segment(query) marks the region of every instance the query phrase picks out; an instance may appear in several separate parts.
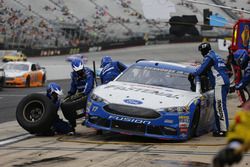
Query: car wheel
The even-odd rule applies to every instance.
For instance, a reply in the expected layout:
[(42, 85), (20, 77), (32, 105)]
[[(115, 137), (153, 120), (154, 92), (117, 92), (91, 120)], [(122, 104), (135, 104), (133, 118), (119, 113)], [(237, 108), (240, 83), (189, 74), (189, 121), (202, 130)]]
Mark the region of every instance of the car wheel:
[(30, 76), (28, 76), (26, 80), (25, 87), (30, 87)]
[(65, 118), (69, 115), (75, 115), (75, 119), (81, 118), (85, 115), (84, 114), (83, 112), (79, 114), (76, 113), (77, 110), (84, 109), (85, 111), (87, 102), (87, 96), (83, 96), (82, 94), (77, 94), (79, 95), (73, 95), (64, 99), (64, 100), (61, 104), (61, 109), (65, 117)]
[(57, 106), (51, 102), (51, 100), (43, 94), (34, 93), (29, 95), (28, 95), (21, 100), (18, 105), (16, 111), (16, 118), (20, 126), (29, 132), (33, 134), (34, 133), (41, 133), (49, 131), (52, 124), (56, 116), (57, 112)]
[(189, 139), (193, 137), (196, 137), (197, 136), (196, 133), (199, 122), (200, 116), (200, 107), (197, 107), (194, 113), (190, 129), (189, 138)]

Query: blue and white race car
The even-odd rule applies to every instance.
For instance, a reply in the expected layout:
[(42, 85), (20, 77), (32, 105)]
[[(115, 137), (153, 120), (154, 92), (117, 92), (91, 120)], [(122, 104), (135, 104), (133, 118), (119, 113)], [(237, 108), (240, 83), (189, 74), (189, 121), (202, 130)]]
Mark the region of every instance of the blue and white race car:
[(194, 136), (198, 136), (202, 134), (210, 132), (213, 128), (214, 122), (213, 99), (214, 99), (213, 91), (206, 76), (193, 78), (189, 74), (195, 71), (195, 67), (190, 65), (185, 65), (173, 63), (157, 61), (141, 61), (132, 65), (112, 82), (98, 87), (94, 89), (88, 100), (86, 125), (96, 129), (117, 132), (123, 134), (143, 136), (161, 139), (172, 140), (187, 140)]

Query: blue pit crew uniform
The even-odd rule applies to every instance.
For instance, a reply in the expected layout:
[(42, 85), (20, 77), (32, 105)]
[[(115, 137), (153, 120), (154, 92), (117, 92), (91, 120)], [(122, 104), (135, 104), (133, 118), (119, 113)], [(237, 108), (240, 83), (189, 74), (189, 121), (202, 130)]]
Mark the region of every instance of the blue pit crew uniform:
[(105, 84), (109, 82), (114, 80), (117, 76), (127, 68), (124, 64), (118, 61), (112, 61), (108, 63), (107, 64), (101, 66), (101, 67), (103, 66), (103, 68), (100, 74), (101, 83), (104, 84)]
[[(88, 96), (94, 87), (94, 72), (88, 68), (82, 66), (82, 69), (80, 70), (71, 72), (71, 87), (69, 93), (68, 91), (68, 96), (73, 95), (78, 92), (83, 94), (83, 96)], [(72, 110), (73, 111), (63, 111), (65, 118), (67, 118), (69, 121), (72, 127), (75, 128), (76, 126), (76, 113), (73, 107)], [(85, 106), (86, 106), (87, 100), (83, 101), (84, 105)], [(80, 77), (79, 73), (80, 71), (81, 75)]]
[[(61, 134), (67, 134), (71, 132), (72, 132), (72, 128), (69, 123), (66, 122), (61, 119), (60, 118), (58, 114), (56, 114), (56, 116), (52, 125), (51, 130), (50, 132), (46, 132), (46, 134), (41, 134), (44, 135), (54, 135), (54, 133)], [(60, 106), (60, 99), (58, 97), (59, 95), (57, 91), (61, 92), (61, 88), (55, 83), (50, 83), (48, 86), (47, 90), (47, 94), (46, 95), (57, 107), (57, 111), (59, 110)], [(56, 88), (57, 90), (50, 90), (54, 88), (54, 89)], [(52, 95), (52, 93), (54, 93), (57, 95)]]
[(72, 95), (76, 93), (76, 92), (81, 93), (83, 93), (84, 96), (86, 96), (91, 92), (94, 87), (94, 72), (90, 69), (86, 67), (84, 67), (85, 78), (84, 76), (83, 78), (78, 75), (76, 71), (71, 72), (71, 87), (69, 92), (67, 93), (70, 95)]
[[(240, 49), (241, 50), (237, 50), (234, 54), (234, 59), (236, 63), (236, 64), (240, 66), (241, 70), (244, 70), (244, 73), (242, 78), (239, 83), (235, 85), (235, 89), (238, 90), (244, 90), (250, 95), (250, 64), (250, 59), (246, 50)], [(250, 98), (249, 96), (248, 99)]]
[(229, 86), (230, 84), (228, 75), (226, 71), (226, 66), (222, 59), (212, 50), (210, 50), (207, 55), (204, 56), (204, 58), (203, 62), (193, 75), (199, 75), (208, 74), (208, 76), (215, 91), (214, 107), (215, 115), (215, 123), (216, 121), (215, 131), (223, 132), (227, 132), (229, 124), (228, 120), (227, 103), (226, 105), (227, 95), (229, 90)]

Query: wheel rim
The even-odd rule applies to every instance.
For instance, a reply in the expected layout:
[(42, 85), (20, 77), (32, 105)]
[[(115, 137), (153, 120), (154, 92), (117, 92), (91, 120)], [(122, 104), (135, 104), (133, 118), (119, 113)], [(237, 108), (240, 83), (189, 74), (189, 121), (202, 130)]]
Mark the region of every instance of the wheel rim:
[(45, 109), (44, 105), (39, 101), (37, 100), (33, 100), (26, 104), (23, 110), (23, 116), (26, 121), (33, 123), (39, 121), (43, 117)]

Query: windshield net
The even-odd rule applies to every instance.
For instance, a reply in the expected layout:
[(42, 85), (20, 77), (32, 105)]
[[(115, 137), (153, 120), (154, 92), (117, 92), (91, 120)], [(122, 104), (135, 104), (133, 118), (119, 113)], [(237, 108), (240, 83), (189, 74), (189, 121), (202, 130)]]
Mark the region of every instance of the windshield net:
[(122, 76), (117, 79), (117, 81), (129, 82), (143, 84), (149, 85), (158, 86), (183, 90), (186, 90), (191, 91), (190, 88), (190, 83), (188, 79), (188, 73), (182, 72), (184, 71), (179, 71), (175, 70), (158, 68), (153, 67), (133, 66), (128, 69)]
[(6, 64), (3, 66), (4, 70), (13, 70), (28, 71), (29, 70), (29, 66), (25, 64)]

